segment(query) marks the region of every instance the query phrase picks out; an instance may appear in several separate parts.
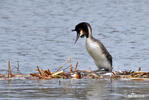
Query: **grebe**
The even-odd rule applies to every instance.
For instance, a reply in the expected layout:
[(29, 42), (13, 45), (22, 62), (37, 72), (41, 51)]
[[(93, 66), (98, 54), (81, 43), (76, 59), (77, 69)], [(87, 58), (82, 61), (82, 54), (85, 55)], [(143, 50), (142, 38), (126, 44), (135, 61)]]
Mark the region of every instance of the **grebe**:
[(99, 69), (100, 70), (104, 69), (104, 71), (107, 71), (112, 72), (112, 57), (105, 47), (99, 40), (95, 39), (92, 35), (92, 29), (89, 23), (85, 22), (82, 22), (77, 25), (76, 26), (74, 30), (71, 31), (75, 31), (77, 32), (77, 36), (75, 42), (76, 43), (80, 36), (82, 39), (85, 35), (86, 39), (86, 48), (89, 54), (93, 59), (96, 65)]

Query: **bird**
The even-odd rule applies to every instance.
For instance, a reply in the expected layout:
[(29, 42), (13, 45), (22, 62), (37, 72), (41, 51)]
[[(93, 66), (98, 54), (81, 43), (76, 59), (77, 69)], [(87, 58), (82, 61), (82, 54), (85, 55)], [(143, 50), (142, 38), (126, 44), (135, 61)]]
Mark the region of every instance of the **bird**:
[(78, 24), (74, 27), (76, 28), (71, 31), (76, 31), (77, 34), (75, 42), (75, 45), (78, 40), (80, 36), (81, 38), (86, 37), (86, 48), (89, 54), (93, 59), (95, 64), (98, 68), (98, 71), (103, 71), (103, 70), (107, 72), (112, 72), (113, 67), (112, 66), (112, 57), (101, 41), (96, 39), (96, 38), (93, 37), (92, 33), (92, 29), (90, 24), (86, 22), (82, 22)]

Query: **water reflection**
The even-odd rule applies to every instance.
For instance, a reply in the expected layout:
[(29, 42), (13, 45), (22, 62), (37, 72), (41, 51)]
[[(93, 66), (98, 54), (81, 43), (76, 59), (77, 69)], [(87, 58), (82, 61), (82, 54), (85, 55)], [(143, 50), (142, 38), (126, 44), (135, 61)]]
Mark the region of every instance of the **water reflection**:
[(90, 91), (88, 91), (88, 98), (91, 100), (106, 100), (104, 99), (109, 100), (107, 99), (114, 100), (119, 100), (126, 99), (128, 100), (133, 98), (133, 100), (139, 100), (137, 99), (147, 100), (149, 98), (149, 94), (146, 92), (149, 92), (147, 86), (148, 82), (141, 82), (137, 83), (136, 81), (130, 81), (124, 80), (126, 81), (114, 81), (111, 83), (108, 82), (110, 81), (95, 81), (95, 83), (93, 82), (92, 86), (91, 84), (92, 90)]
[(40, 81), (32, 80), (22, 80), (17, 79), (19, 80), (10, 80), (8, 85), (8, 81), (2, 81), (1, 79), (0, 86), (0, 96), (1, 98), (0, 99), (3, 100), (4, 98), (9, 100), (15, 99), (19, 99), (21, 98), (22, 100), (29, 99), (39, 99), (40, 97), (40, 100), (49, 99), (56, 99), (60, 100), (64, 99), (81, 100), (109, 100), (107, 99), (114, 100), (126, 99), (128, 100), (133, 98), (133, 100), (137, 100), (139, 99), (144, 100), (148, 100), (149, 96), (148, 91), (149, 93), (149, 86), (148, 88), (149, 83), (147, 81), (145, 82), (141, 82), (126, 80), (123, 81), (117, 80), (111, 82), (110, 80), (95, 80), (91, 79), (75, 80), (71, 80), (55, 79), (47, 81), (48, 80), (38, 80)]

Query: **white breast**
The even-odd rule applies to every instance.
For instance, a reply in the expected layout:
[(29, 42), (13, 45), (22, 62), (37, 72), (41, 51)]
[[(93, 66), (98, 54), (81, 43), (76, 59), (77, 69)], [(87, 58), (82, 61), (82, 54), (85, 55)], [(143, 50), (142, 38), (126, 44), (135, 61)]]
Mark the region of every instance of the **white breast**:
[(99, 44), (91, 39), (89, 38), (87, 38), (86, 41), (86, 48), (89, 54), (93, 59), (96, 65), (96, 67), (97, 65), (99, 69), (103, 68), (110, 69), (111, 67), (111, 66), (106, 57), (104, 53), (103, 55), (103, 52)]

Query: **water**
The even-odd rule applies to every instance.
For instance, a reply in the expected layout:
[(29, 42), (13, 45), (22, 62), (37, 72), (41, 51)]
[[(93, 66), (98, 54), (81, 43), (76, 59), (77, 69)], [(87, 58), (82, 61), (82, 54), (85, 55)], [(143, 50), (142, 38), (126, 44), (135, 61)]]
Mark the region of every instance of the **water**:
[[(96, 67), (90, 56), (87, 53), (85, 49), (85, 39), (80, 39), (75, 46), (74, 42), (76, 35), (76, 33), (70, 31), (80, 22), (85, 21), (90, 23), (92, 27), (94, 37), (101, 40), (113, 57), (113, 62), (114, 70), (129, 70), (127, 69), (137, 70), (140, 66), (144, 72), (149, 70), (148, 64), (149, 60), (149, 38), (148, 40), (149, 34), (149, 10), (149, 1), (145, 0), (106, 0), (98, 1), (82, 0), (78, 1), (74, 0), (9, 0), (0, 0), (0, 52), (1, 56), (0, 61), (0, 68), (1, 72), (6, 73), (8, 60), (11, 60), (11, 66), (13, 67), (17, 65), (16, 62), (19, 61), (20, 63), (20, 68), (22, 73), (27, 74), (34, 72), (37, 65), (44, 69), (45, 68), (49, 68), (53, 71), (59, 67), (67, 58), (72, 57), (73, 65), (79, 60), (79, 69), (88, 69), (90, 66), (92, 69), (96, 69)], [(113, 97), (112, 99), (128, 99), (132, 96), (135, 97), (133, 93), (139, 94), (138, 98), (144, 98), (148, 97), (146, 84), (149, 82), (145, 82), (119, 81), (115, 81), (111, 84), (110, 82), (105, 81), (101, 82), (95, 81), (93, 83), (89, 80), (73, 80), (75, 82), (66, 88), (71, 93), (65, 92), (64, 85), (59, 85), (56, 80), (48, 81), (43, 81), (17, 80), (12, 80), (8, 85), (7, 81), (1, 80), (0, 85), (1, 92), (1, 96), (2, 100), (7, 99), (18, 99), (22, 98), (39, 99), (41, 96), (41, 99), (53, 98), (60, 99), (91, 99), (93, 100), (98, 98), (103, 99), (107, 99)], [(94, 85), (100, 88), (104, 89), (103, 92), (97, 91)], [(91, 84), (93, 84), (90, 88), (86, 88)], [(127, 92), (132, 94), (125, 95)], [(63, 80), (67, 82), (71, 80)], [(80, 87), (78, 89), (78, 82)], [(66, 68), (69, 65), (65, 65)], [(52, 89), (52, 92), (49, 91)], [(95, 92), (95, 96), (93, 95)]]
[(149, 96), (148, 91), (149, 93), (149, 86), (148, 88), (149, 82), (140, 82), (124, 80), (125, 81), (113, 81), (113, 82), (106, 80), (94, 80), (90, 79), (76, 80), (62, 80), (64, 79), (56, 80), (57, 79), (51, 80), (39, 80), (41, 81), (33, 80), (21, 80), (17, 79), (19, 80), (5, 81), (0, 80), (0, 96), (1, 100), (25, 100), (29, 99), (34, 100), (54, 100), (52, 99), (61, 100), (108, 100), (134, 100), (148, 100)]

